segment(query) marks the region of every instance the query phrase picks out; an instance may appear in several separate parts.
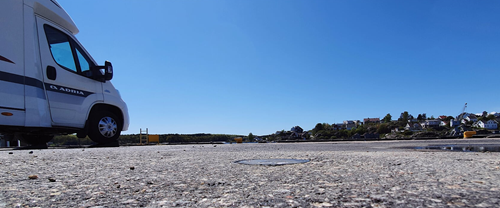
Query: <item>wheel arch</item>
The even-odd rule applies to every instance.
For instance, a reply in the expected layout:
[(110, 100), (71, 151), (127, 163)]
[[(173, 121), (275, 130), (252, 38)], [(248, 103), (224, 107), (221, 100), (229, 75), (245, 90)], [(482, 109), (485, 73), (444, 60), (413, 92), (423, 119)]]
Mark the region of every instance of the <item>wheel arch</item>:
[(112, 105), (101, 103), (97, 103), (99, 104), (94, 105), (88, 115), (85, 128), (87, 128), (88, 123), (89, 119), (93, 113), (101, 111), (105, 111), (110, 112), (114, 114), (119, 117), (120, 121), (122, 124), (123, 126), (124, 118), (123, 113), (120, 108), (117, 107)]
[(123, 129), (124, 116), (122, 111), (119, 107), (103, 103), (98, 103), (93, 106), (87, 116), (84, 129), (83, 130), (78, 132), (77, 135), (79, 138), (83, 138), (87, 136), (89, 131), (89, 125), (90, 119), (94, 113), (102, 111), (105, 111), (110, 112), (119, 117), (121, 123), (121, 127), (120, 131), (124, 130)]

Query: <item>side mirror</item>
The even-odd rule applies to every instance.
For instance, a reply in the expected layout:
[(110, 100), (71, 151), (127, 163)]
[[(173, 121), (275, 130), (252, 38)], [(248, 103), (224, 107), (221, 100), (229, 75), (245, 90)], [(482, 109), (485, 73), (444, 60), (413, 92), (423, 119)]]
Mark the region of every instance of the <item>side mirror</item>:
[(94, 79), (98, 81), (104, 82), (112, 79), (113, 77), (113, 68), (111, 62), (107, 61), (105, 61), (105, 65), (103, 66), (95, 66), (91, 68), (91, 72), (92, 71), (87, 77), (91, 77)]
[(105, 80), (111, 80), (113, 77), (113, 68), (111, 62), (107, 61), (105, 61), (104, 71), (105, 70), (104, 76)]

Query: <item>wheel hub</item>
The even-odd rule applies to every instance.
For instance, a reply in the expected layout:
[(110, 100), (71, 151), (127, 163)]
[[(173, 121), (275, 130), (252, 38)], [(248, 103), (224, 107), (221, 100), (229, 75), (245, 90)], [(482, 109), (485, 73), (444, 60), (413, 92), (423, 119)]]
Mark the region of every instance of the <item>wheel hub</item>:
[(117, 124), (115, 120), (110, 117), (103, 117), (99, 122), (99, 130), (101, 134), (105, 137), (109, 138), (114, 136), (116, 134), (117, 130)]

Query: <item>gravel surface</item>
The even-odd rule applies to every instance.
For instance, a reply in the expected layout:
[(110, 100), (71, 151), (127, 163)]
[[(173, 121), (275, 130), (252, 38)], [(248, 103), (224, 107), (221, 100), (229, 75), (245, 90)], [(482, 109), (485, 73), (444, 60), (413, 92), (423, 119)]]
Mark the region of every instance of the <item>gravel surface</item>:
[[(109, 148), (90, 148), (30, 150), (0, 149), (0, 207), (288, 207), (496, 207), (500, 207), (500, 152), (461, 152), (406, 149), (401, 147), (411, 147), (444, 144), (479, 144), (500, 145), (500, 139), (453, 140), (342, 142), (323, 143), (183, 145), (168, 146), (164, 145)], [(235, 161), (250, 159), (274, 159), (308, 159), (309, 163), (279, 166), (263, 166), (236, 164)]]

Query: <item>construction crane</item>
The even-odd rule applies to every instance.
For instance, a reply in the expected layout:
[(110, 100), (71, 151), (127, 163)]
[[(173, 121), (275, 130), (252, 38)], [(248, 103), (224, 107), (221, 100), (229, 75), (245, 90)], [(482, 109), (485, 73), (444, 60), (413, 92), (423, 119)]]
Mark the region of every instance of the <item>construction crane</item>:
[(467, 107), (467, 103), (466, 102), (462, 110), (457, 118), (458, 121), (461, 121), (465, 112), (465, 111)]
[[(455, 126), (455, 127), (449, 134), (449, 136), (453, 136), (454, 137), (463, 135), (463, 129), (460, 129), (459, 126)], [(461, 123), (465, 113), (465, 111), (467, 107), (467, 103), (465, 103), (464, 107), (463, 107), (461, 112), (460, 113), (456, 118), (456, 122), (457, 120), (460, 124)]]

